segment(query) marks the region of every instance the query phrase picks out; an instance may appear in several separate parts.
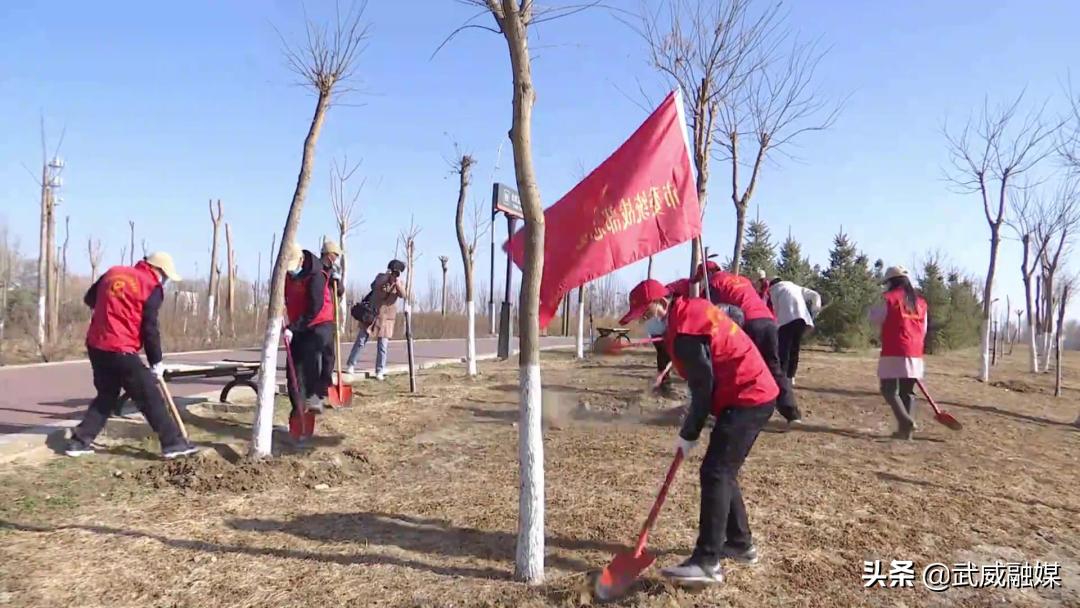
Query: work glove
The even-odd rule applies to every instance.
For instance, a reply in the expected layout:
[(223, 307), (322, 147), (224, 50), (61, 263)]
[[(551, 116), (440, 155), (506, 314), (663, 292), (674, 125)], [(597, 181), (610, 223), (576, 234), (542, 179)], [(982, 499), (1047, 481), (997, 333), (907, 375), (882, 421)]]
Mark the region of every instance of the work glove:
[(331, 281), (336, 284), (340, 284), (342, 279), (340, 269), (335, 266), (331, 271), (330, 278)]
[(697, 445), (697, 440), (691, 441), (684, 439), (680, 434), (677, 439), (676, 449), (682, 451), (684, 458), (689, 457), (689, 455)]
[(293, 331), (288, 328), (286, 328), (283, 333), (285, 341), (291, 343), (293, 336)]
[(159, 362), (151, 366), (151, 372), (159, 381), (164, 379), (165, 368), (163, 362)]

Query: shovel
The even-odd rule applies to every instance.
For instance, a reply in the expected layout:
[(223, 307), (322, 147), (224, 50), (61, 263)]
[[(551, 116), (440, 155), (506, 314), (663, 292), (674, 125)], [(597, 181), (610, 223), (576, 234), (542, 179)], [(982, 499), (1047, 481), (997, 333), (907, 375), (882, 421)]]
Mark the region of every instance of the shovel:
[(935, 414), (936, 421), (954, 431), (959, 431), (963, 428), (961, 423), (951, 414), (942, 410), (930, 395), (920, 379), (916, 379), (916, 384), (931, 406)]
[(593, 345), (594, 352), (598, 354), (609, 355), (616, 355), (629, 348), (644, 346), (656, 343), (662, 341), (663, 337), (648, 338), (635, 341), (627, 341), (608, 337), (596, 339)]
[(157, 382), (165, 399), (170, 415), (178, 427), (185, 442), (189, 440), (189, 437), (174, 401), (163, 377), (158, 377)]
[(333, 297), (334, 317), (334, 341), (336, 372), (336, 385), (331, 385), (328, 389), (328, 400), (331, 405), (335, 407), (345, 407), (351, 405), (353, 394), (351, 385), (342, 383), (339, 328), (339, 312), (337, 290), (336, 284), (331, 287)]
[(683, 451), (678, 448), (656, 500), (640, 533), (634, 550), (616, 554), (613, 559), (602, 571), (596, 581), (594, 590), (597, 597), (604, 601), (618, 597), (626, 592), (642, 572), (651, 566), (656, 558), (645, 549), (649, 533), (657, 518), (671, 484), (684, 457)]
[(315, 423), (315, 416), (313, 412), (308, 411), (302, 396), (294, 393), (294, 389), (299, 387), (299, 380), (296, 373), (291, 354), (291, 340), (283, 335), (286, 353), (287, 373), (291, 382), (287, 381), (287, 388), (290, 392), (290, 397), (297, 405), (298, 409), (297, 413), (289, 417), (289, 434), (295, 442), (311, 437), (314, 431)]

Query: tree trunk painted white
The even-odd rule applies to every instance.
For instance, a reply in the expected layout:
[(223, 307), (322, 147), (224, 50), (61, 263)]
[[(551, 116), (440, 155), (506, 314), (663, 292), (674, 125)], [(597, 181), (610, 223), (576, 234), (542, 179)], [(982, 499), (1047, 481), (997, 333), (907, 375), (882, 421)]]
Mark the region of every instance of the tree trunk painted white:
[(1054, 315), (1054, 311), (1051, 309), (1048, 314), (1046, 330), (1042, 336), (1041, 348), (1043, 357), (1043, 362), (1041, 368), (1043, 373), (1049, 372), (1053, 348), (1053, 340), (1055, 324)]
[(260, 373), (258, 381), (258, 403), (253, 431), (253, 443), (252, 454), (257, 457), (269, 457), (272, 453), (272, 443), (273, 421), (277, 389), (277, 368), (278, 346), (280, 340), (282, 321), (282, 316), (276, 316), (268, 323), (264, 337), (260, 361)]
[(980, 352), (980, 380), (985, 383), (989, 382), (990, 358), (991, 322), (989, 316), (983, 318), (981, 343)]
[(476, 332), (475, 307), (474, 302), (470, 299), (466, 304), (467, 321), (468, 325), (467, 332), (467, 351), (466, 355), (467, 373), (470, 377), (477, 375), (476, 346)]
[(585, 314), (584, 291), (584, 285), (579, 290), (578, 301), (577, 320), (576, 343), (576, 359), (584, 359), (584, 337), (585, 327), (584, 320)]
[(1039, 360), (1037, 344), (1037, 335), (1036, 327), (1029, 320), (1028, 329), (1029, 355), (1030, 373), (1039, 373)]
[(519, 493), (519, 517), (515, 576), (520, 580), (531, 582), (543, 580), (545, 544), (543, 521), (545, 505), (544, 484), (544, 454), (541, 417), (541, 373), (539, 365), (531, 364), (520, 367), (520, 395), (519, 466), (521, 475)]

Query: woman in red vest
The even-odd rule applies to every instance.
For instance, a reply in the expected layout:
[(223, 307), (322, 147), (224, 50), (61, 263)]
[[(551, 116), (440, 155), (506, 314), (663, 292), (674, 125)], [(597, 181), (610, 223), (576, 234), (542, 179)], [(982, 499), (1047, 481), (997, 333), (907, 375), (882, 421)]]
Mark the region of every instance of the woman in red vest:
[(908, 271), (902, 266), (895, 266), (887, 269), (884, 280), (886, 288), (881, 301), (870, 310), (870, 321), (880, 328), (881, 348), (878, 369), (881, 393), (892, 409), (898, 423), (898, 430), (892, 437), (911, 440), (915, 427), (913, 398), (916, 379), (921, 379), (924, 374), (924, 342), (927, 329), (927, 305), (925, 300), (917, 294), (910, 281)]
[(737, 478), (740, 469), (761, 430), (772, 414), (779, 390), (758, 349), (737, 324), (720, 309), (701, 298), (676, 297), (669, 301), (669, 289), (657, 281), (647, 280), (634, 287), (629, 296), (630, 309), (622, 321), (644, 320), (653, 331), (662, 334), (676, 372), (687, 380), (691, 394), (691, 403), (677, 439), (677, 449), (687, 455), (696, 444), (710, 414), (716, 417), (700, 470), (701, 494), (699, 530), (695, 550), (682, 564), (662, 570), (665, 575), (681, 582), (714, 584), (723, 582), (721, 558), (754, 564), (758, 558)]

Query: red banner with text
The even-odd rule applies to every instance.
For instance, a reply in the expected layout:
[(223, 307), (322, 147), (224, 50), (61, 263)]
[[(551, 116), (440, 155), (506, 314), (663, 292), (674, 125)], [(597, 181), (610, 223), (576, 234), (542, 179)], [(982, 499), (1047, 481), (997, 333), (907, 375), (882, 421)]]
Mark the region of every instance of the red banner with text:
[[(540, 290), (540, 326), (545, 328), (555, 315), (564, 296), (570, 290), (632, 263), (699, 236), (701, 232), (701, 213), (691, 164), (680, 95), (673, 91), (624, 144), (567, 194), (544, 212), (545, 224), (544, 270)], [(524, 229), (514, 234), (504, 247), (508, 248), (516, 265), (522, 268), (524, 257)]]

